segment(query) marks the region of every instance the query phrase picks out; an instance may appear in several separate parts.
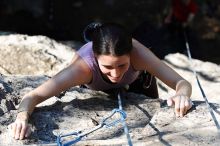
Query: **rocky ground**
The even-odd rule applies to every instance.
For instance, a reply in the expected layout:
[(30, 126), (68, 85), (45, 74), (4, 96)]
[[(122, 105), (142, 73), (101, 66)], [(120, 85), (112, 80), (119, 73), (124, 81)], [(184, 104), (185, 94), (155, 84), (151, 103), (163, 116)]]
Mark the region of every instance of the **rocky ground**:
[[(59, 97), (53, 97), (37, 106), (31, 117), (32, 130), (33, 132), (29, 139), (18, 141), (12, 139), (7, 129), (7, 125), (14, 121), (17, 111), (16, 109), (23, 95), (39, 85), (63, 68), (69, 63), (74, 52), (71, 47), (77, 49), (79, 46), (73, 44), (69, 47), (63, 43), (59, 43), (46, 37), (42, 36), (8, 35), (10, 36), (0, 36), (0, 48), (1, 52), (0, 57), (0, 140), (0, 145), (56, 145), (56, 135), (63, 133), (63, 134), (75, 131), (89, 129), (98, 125), (102, 119), (111, 113), (112, 109), (118, 107), (117, 100), (102, 92), (93, 91), (76, 87), (69, 89), (65, 93), (61, 93)], [(183, 145), (181, 146), (207, 145), (218, 146), (220, 141), (220, 134), (217, 129), (198, 87), (194, 76), (190, 68), (195, 69), (209, 101), (217, 121), (220, 122), (220, 90), (218, 90), (220, 83), (220, 66), (213, 63), (193, 59), (190, 64), (186, 56), (178, 53), (165, 56), (164, 62), (174, 69), (185, 78), (193, 84), (193, 91), (192, 98), (194, 105), (185, 117), (179, 118), (175, 117), (173, 108), (167, 107), (164, 100), (174, 94), (175, 92), (158, 80), (160, 99), (151, 99), (143, 95), (128, 93), (123, 97), (123, 107), (127, 114), (126, 122), (128, 126), (131, 138), (134, 145), (154, 145), (158, 146), (165, 145)], [(122, 123), (114, 127), (101, 129), (89, 135), (76, 145), (127, 145), (127, 140), (123, 130)], [(116, 119), (120, 116), (115, 115), (112, 120)], [(71, 140), (72, 136), (64, 140)]]
[[(72, 49), (66, 45), (57, 42), (44, 36), (36, 36), (16, 35), (10, 35), (6, 36), (0, 36), (0, 43), (1, 41), (0, 50), (1, 51), (0, 58), (0, 71), (2, 74), (6, 74), (37, 75), (48, 75), (50, 76), (54, 74), (58, 71), (65, 67), (70, 61), (73, 55)], [(77, 45), (77, 43), (74, 44)], [(76, 46), (71, 46), (74, 47)]]

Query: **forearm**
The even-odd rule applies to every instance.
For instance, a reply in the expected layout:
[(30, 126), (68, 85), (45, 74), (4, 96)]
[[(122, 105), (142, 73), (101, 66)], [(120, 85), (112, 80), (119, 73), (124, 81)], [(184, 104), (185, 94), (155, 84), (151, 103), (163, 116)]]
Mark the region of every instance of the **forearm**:
[(55, 96), (59, 94), (63, 89), (68, 88), (66, 87), (67, 85), (65, 84), (69, 82), (62, 81), (62, 76), (58, 76), (61, 74), (57, 74), (56, 76), (50, 79), (43, 84), (38, 87), (25, 95), (22, 100), (19, 106), (18, 112), (22, 112), (24, 111), (28, 112), (29, 116), (32, 113), (36, 105), (40, 103), (53, 96)]
[(192, 93), (192, 87), (190, 83), (188, 81), (184, 80), (181, 80), (177, 82), (176, 87), (176, 95), (184, 95), (190, 98), (190, 97)]
[(39, 102), (40, 104), (40, 101), (38, 101), (33, 97), (26, 95), (25, 95), (19, 105), (18, 112), (20, 112), (27, 111), (30, 115), (32, 113), (35, 107)]
[(36, 105), (40, 103), (41, 101), (42, 103), (42, 99), (32, 96), (31, 96), (30, 92), (29, 94), (25, 95), (19, 105), (18, 110), (17, 118), (24, 120), (27, 120), (28, 122), (29, 118), (29, 117), (32, 113)]
[(55, 80), (51, 79), (46, 82), (32, 91), (26, 94), (22, 99), (19, 105), (18, 109), (18, 113), (16, 118), (17, 120), (28, 121), (30, 116), (34, 110), (35, 106), (51, 97), (59, 94), (65, 86), (58, 83)]

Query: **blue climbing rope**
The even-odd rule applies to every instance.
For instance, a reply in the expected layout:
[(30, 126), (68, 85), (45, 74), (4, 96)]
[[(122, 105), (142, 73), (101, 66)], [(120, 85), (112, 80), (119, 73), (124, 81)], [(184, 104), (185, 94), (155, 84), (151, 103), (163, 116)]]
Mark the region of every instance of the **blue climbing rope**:
[[(96, 131), (104, 127), (107, 128), (115, 126), (119, 123), (122, 123), (124, 128), (124, 131), (127, 137), (129, 146), (132, 146), (131, 137), (130, 139), (128, 128), (126, 124), (125, 120), (127, 116), (124, 110), (122, 110), (121, 98), (121, 94), (119, 91), (118, 96), (118, 98), (119, 108), (116, 108), (112, 110), (111, 114), (103, 119), (102, 120), (99, 125), (91, 129), (83, 130), (86, 132), (81, 131), (77, 131), (63, 135), (61, 134), (57, 136), (56, 142), (58, 146), (68, 146), (73, 145), (78, 142), (84, 137), (95, 131)], [(63, 137), (74, 136), (76, 137), (73, 140), (66, 142), (63, 141)], [(120, 118), (116, 119), (112, 121), (109, 120), (117, 113), (121, 114), (120, 115)]]
[[(122, 118), (122, 123), (124, 128), (124, 132), (126, 135), (128, 143), (129, 146), (132, 146), (133, 145), (130, 137), (129, 132), (127, 125), (124, 118), (123, 120)], [(121, 96), (121, 92), (119, 92), (118, 95), (118, 99), (119, 109), (122, 110), (123, 110), (122, 107)]]

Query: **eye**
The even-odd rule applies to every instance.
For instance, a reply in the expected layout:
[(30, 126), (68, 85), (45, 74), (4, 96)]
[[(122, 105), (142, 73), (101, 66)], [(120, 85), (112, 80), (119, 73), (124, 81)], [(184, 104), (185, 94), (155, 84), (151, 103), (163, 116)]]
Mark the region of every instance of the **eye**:
[(120, 65), (117, 67), (121, 68), (125, 67), (125, 64), (121, 64), (123, 65)]
[(113, 69), (113, 67), (112, 66), (108, 66), (104, 65), (105, 68), (108, 69)]
[(119, 68), (123, 68), (127, 66), (128, 64), (129, 63), (126, 63), (118, 65)]

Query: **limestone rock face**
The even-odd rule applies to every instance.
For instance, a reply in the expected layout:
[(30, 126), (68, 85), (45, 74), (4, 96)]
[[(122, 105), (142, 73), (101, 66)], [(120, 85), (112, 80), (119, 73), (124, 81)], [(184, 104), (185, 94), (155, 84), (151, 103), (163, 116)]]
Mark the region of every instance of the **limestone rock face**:
[[(106, 116), (110, 115), (113, 109), (118, 107), (118, 99), (103, 92), (76, 87), (70, 88), (65, 92), (61, 93), (59, 97), (52, 97), (37, 106), (31, 117), (32, 133), (29, 139), (18, 141), (12, 139), (6, 127), (15, 120), (17, 112), (17, 107), (25, 93), (35, 88), (50, 78), (49, 76), (54, 74), (63, 68), (70, 62), (74, 52), (67, 46), (56, 42), (44, 36), (38, 36), (10, 35), (12, 36), (0, 37), (0, 47), (5, 55), (1, 54), (0, 86), (0, 145), (23, 145), (27, 144), (32, 145), (56, 145), (56, 136), (61, 133), (66, 134), (75, 131), (83, 130), (84, 132), (98, 125)], [(160, 99), (151, 99), (143, 95), (131, 93), (127, 93), (122, 97), (123, 108), (127, 115), (126, 121), (133, 144), (147, 146), (153, 145), (157, 146), (168, 145), (180, 145), (184, 146), (205, 145), (211, 145), (215, 146), (219, 145), (220, 139), (217, 129), (203, 98), (191, 69), (192, 68), (196, 70), (199, 78), (215, 115), (217, 121), (220, 122), (220, 92), (218, 89), (220, 85), (220, 66), (209, 62), (203, 62), (199, 60), (194, 60), (190, 63), (185, 55), (179, 54), (171, 54), (165, 57), (164, 62), (176, 71), (191, 83), (193, 87), (192, 99), (194, 103), (193, 107), (184, 118), (176, 118), (173, 107), (167, 107), (164, 100), (174, 95), (175, 92), (158, 80)], [(110, 128), (103, 128), (87, 136), (75, 145), (127, 145), (127, 140), (123, 130), (122, 123)], [(114, 120), (121, 117), (116, 113), (110, 120)], [(66, 137), (65, 142), (74, 138), (72, 137)], [(26, 59), (34, 57), (33, 60)], [(31, 64), (29, 69), (27, 64)]]
[(0, 43), (1, 41), (0, 50), (1, 51), (0, 58), (0, 72), (4, 74), (11, 74), (32, 75), (52, 75), (56, 73), (67, 65), (70, 61), (74, 53), (73, 49), (67, 46), (57, 42), (44, 36), (34, 36), (20, 35), (16, 35), (0, 36)]

